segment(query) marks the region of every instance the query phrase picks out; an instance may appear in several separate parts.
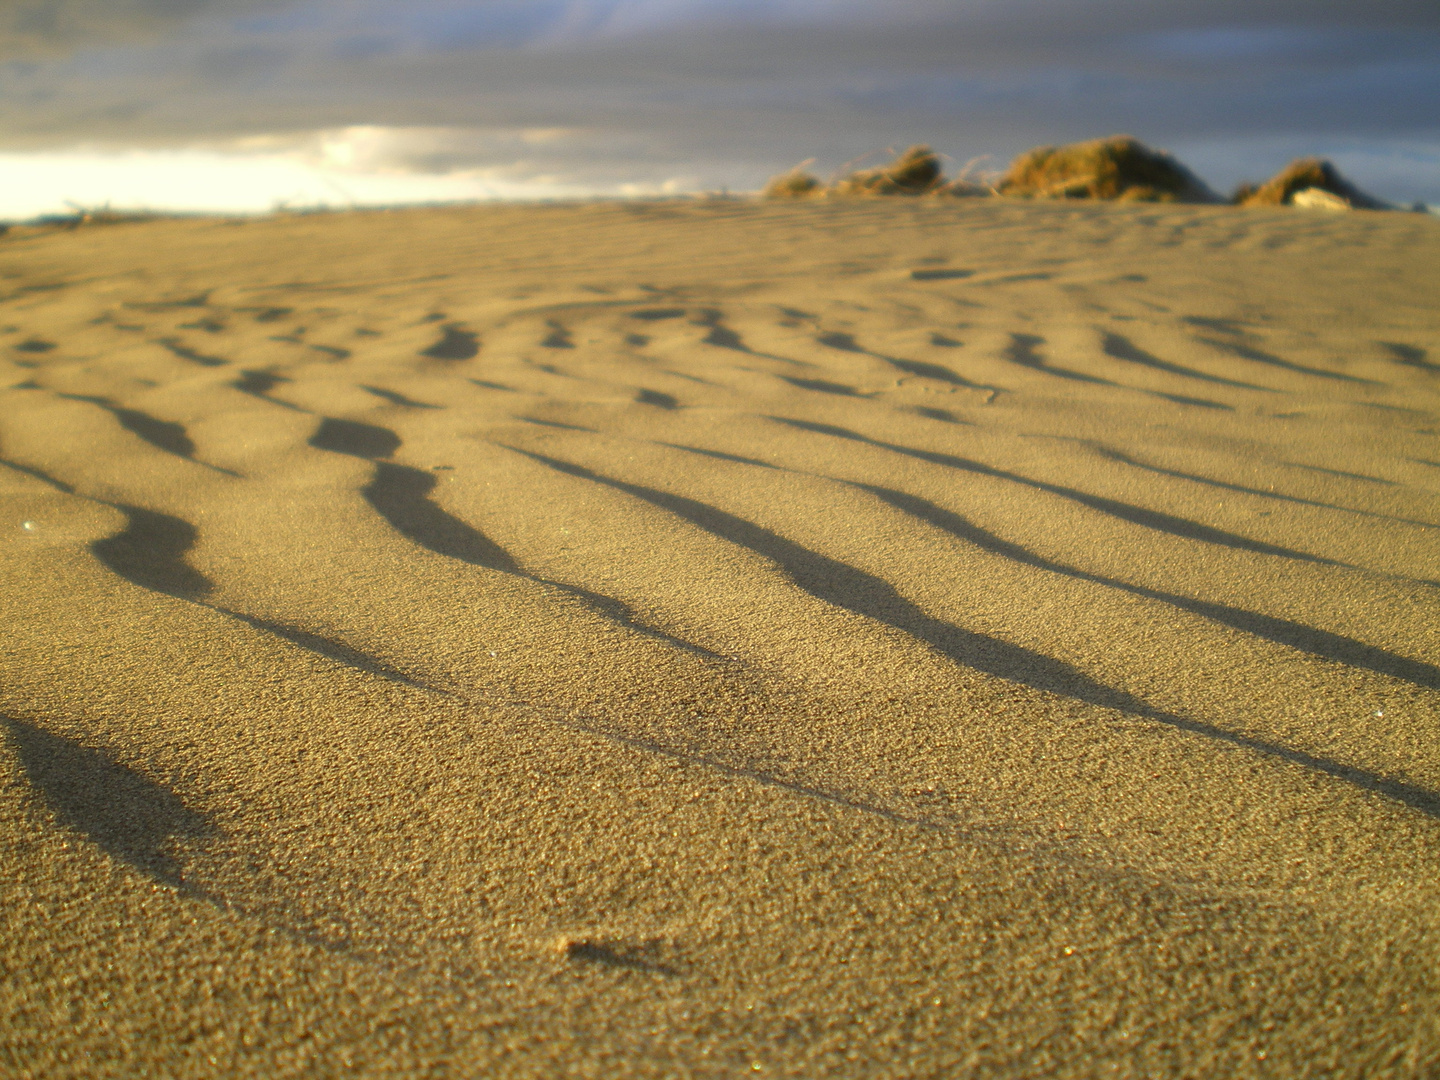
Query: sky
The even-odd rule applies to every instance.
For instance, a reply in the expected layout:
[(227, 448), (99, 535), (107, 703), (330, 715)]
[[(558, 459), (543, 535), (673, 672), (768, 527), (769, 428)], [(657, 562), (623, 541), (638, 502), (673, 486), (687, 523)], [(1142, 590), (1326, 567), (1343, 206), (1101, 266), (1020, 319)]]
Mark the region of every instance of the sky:
[(1124, 132), (1173, 152), (1220, 191), (1271, 175), (1296, 155), (1328, 155), (1351, 179), (1385, 199), (1440, 203), (1440, 4), (1433, 0), (469, 0), (0, 0), (0, 218), (15, 219), (77, 206), (232, 211), (475, 199), (647, 195), (758, 188), (768, 176), (811, 158), (820, 176), (916, 142), (929, 142), (959, 169), (997, 170), (1028, 147)]

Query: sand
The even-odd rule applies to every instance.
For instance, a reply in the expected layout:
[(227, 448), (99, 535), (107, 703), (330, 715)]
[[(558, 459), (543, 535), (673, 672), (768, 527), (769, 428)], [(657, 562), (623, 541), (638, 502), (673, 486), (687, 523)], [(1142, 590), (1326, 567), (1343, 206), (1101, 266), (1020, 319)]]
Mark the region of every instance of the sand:
[(973, 201), (773, 204), (723, 200), (432, 209), (14, 230), (0, 242), (0, 1039), (0, 1072), (12, 1076), (1423, 1077), (1440, 1069), (1440, 223), (1425, 215)]

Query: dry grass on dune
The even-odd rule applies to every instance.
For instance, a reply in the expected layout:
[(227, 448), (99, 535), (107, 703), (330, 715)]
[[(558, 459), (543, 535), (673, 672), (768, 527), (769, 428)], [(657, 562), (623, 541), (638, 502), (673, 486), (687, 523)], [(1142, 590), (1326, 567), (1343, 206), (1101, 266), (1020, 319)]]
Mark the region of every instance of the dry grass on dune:
[[(939, 155), (926, 145), (913, 146), (882, 167), (849, 172), (827, 186), (806, 170), (807, 162), (769, 180), (762, 193), (768, 199), (867, 198), (890, 196), (1003, 196), (1031, 199), (1085, 199), (1144, 202), (1212, 204), (1224, 201), (1190, 170), (1167, 152), (1154, 150), (1131, 136), (1120, 135), (1057, 147), (1041, 146), (1020, 155), (994, 184), (972, 180), (965, 169), (959, 178), (946, 182)], [(1289, 206), (1319, 209), (1394, 209), (1391, 205), (1359, 190), (1328, 161), (1315, 158), (1298, 159), (1263, 185), (1244, 184), (1229, 201), (1244, 207)]]
[(1302, 158), (1294, 161), (1274, 177), (1260, 185), (1241, 185), (1231, 200), (1239, 206), (1253, 207), (1295, 205), (1299, 196), (1303, 206), (1305, 193), (1324, 192), (1339, 200), (1338, 208), (1371, 209), (1388, 209), (1389, 205), (1363, 192), (1339, 173), (1331, 162), (1316, 158)]
[(803, 166), (798, 166), (788, 172), (775, 176), (768, 181), (762, 192), (763, 196), (770, 199), (790, 199), (814, 197), (823, 194), (823, 188), (819, 180), (805, 171)]
[(771, 199), (839, 198), (844, 199), (896, 196), (934, 196), (963, 197), (994, 194), (992, 189), (963, 175), (948, 182), (944, 176), (940, 156), (927, 145), (914, 145), (885, 165), (846, 173), (830, 185), (823, 184), (801, 166), (770, 179), (762, 194)]
[(939, 155), (926, 145), (914, 145), (884, 166), (847, 173), (827, 187), (801, 167), (771, 179), (763, 194), (771, 199), (842, 198), (866, 198), (887, 196), (984, 196), (997, 194), (1025, 198), (1086, 198), (1110, 200), (1213, 203), (1221, 200), (1171, 156), (1150, 149), (1129, 136), (1118, 136), (1061, 147), (1040, 147), (1018, 157), (995, 186), (973, 181), (965, 174), (947, 183)]
[(931, 193), (942, 184), (942, 166), (938, 156), (929, 146), (917, 145), (909, 148), (888, 164), (873, 169), (854, 172), (844, 177), (833, 186), (831, 193), (838, 196), (918, 195)]
[(1150, 149), (1131, 136), (1117, 136), (1060, 147), (1039, 147), (1017, 158), (998, 184), (1000, 194), (1016, 197), (1039, 198), (1084, 198), (1152, 202), (1215, 203), (1221, 200), (1170, 154)]

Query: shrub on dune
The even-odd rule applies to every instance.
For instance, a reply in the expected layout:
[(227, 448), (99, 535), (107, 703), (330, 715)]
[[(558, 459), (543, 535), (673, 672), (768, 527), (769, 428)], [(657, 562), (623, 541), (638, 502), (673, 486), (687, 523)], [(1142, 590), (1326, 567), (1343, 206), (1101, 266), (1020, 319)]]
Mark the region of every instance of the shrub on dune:
[(1222, 201), (1199, 179), (1171, 155), (1151, 149), (1131, 136), (1116, 136), (1058, 147), (1036, 147), (1017, 158), (997, 186), (1001, 195), (1031, 198), (1079, 198), (1157, 202), (1214, 203)]
[(853, 172), (839, 180), (830, 190), (829, 194), (837, 196), (864, 197), (890, 195), (924, 195), (937, 189), (943, 182), (941, 159), (929, 146), (915, 144), (888, 164), (874, 169)]
[(1303, 158), (1294, 161), (1278, 174), (1260, 186), (1245, 184), (1238, 189), (1232, 199), (1235, 204), (1246, 207), (1287, 205), (1319, 209), (1389, 209), (1388, 204), (1361, 191), (1342, 176), (1329, 161), (1316, 158)]
[[(946, 180), (940, 156), (926, 144), (912, 146), (883, 166), (849, 172), (827, 186), (806, 170), (813, 159), (770, 179), (762, 194), (769, 199), (867, 198), (897, 196), (942, 198), (998, 195), (1036, 199), (1086, 199), (1175, 203), (1220, 203), (1225, 201), (1171, 154), (1150, 148), (1131, 136), (1119, 135), (1066, 145), (1037, 147), (1018, 156), (997, 183), (993, 174), (971, 178), (970, 169), (980, 158), (961, 169), (957, 178)], [(1241, 206), (1292, 206), (1325, 209), (1393, 209), (1390, 205), (1359, 190), (1326, 161), (1318, 158), (1299, 159), (1263, 185), (1242, 185), (1229, 202)]]
[(816, 197), (824, 193), (823, 187), (815, 177), (804, 170), (804, 166), (798, 166), (793, 169), (770, 179), (763, 190), (763, 196), (768, 199), (798, 199)]
[(992, 194), (992, 190), (963, 178), (947, 183), (943, 174), (940, 156), (927, 146), (917, 145), (909, 148), (888, 164), (872, 169), (850, 172), (829, 186), (823, 185), (805, 169), (809, 162), (772, 178), (763, 189), (763, 196), (769, 199), (843, 198), (865, 198), (887, 196), (957, 195)]

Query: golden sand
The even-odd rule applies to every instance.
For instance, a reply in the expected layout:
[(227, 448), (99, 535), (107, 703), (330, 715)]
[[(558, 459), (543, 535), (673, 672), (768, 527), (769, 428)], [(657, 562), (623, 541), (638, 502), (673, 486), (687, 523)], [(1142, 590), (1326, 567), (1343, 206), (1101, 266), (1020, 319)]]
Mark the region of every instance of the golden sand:
[(0, 242), (0, 972), (0, 1072), (12, 1076), (1435, 1077), (1440, 1053), (1440, 222), (1420, 215), (970, 201), (766, 204), (721, 200), (344, 214), (15, 231)]

